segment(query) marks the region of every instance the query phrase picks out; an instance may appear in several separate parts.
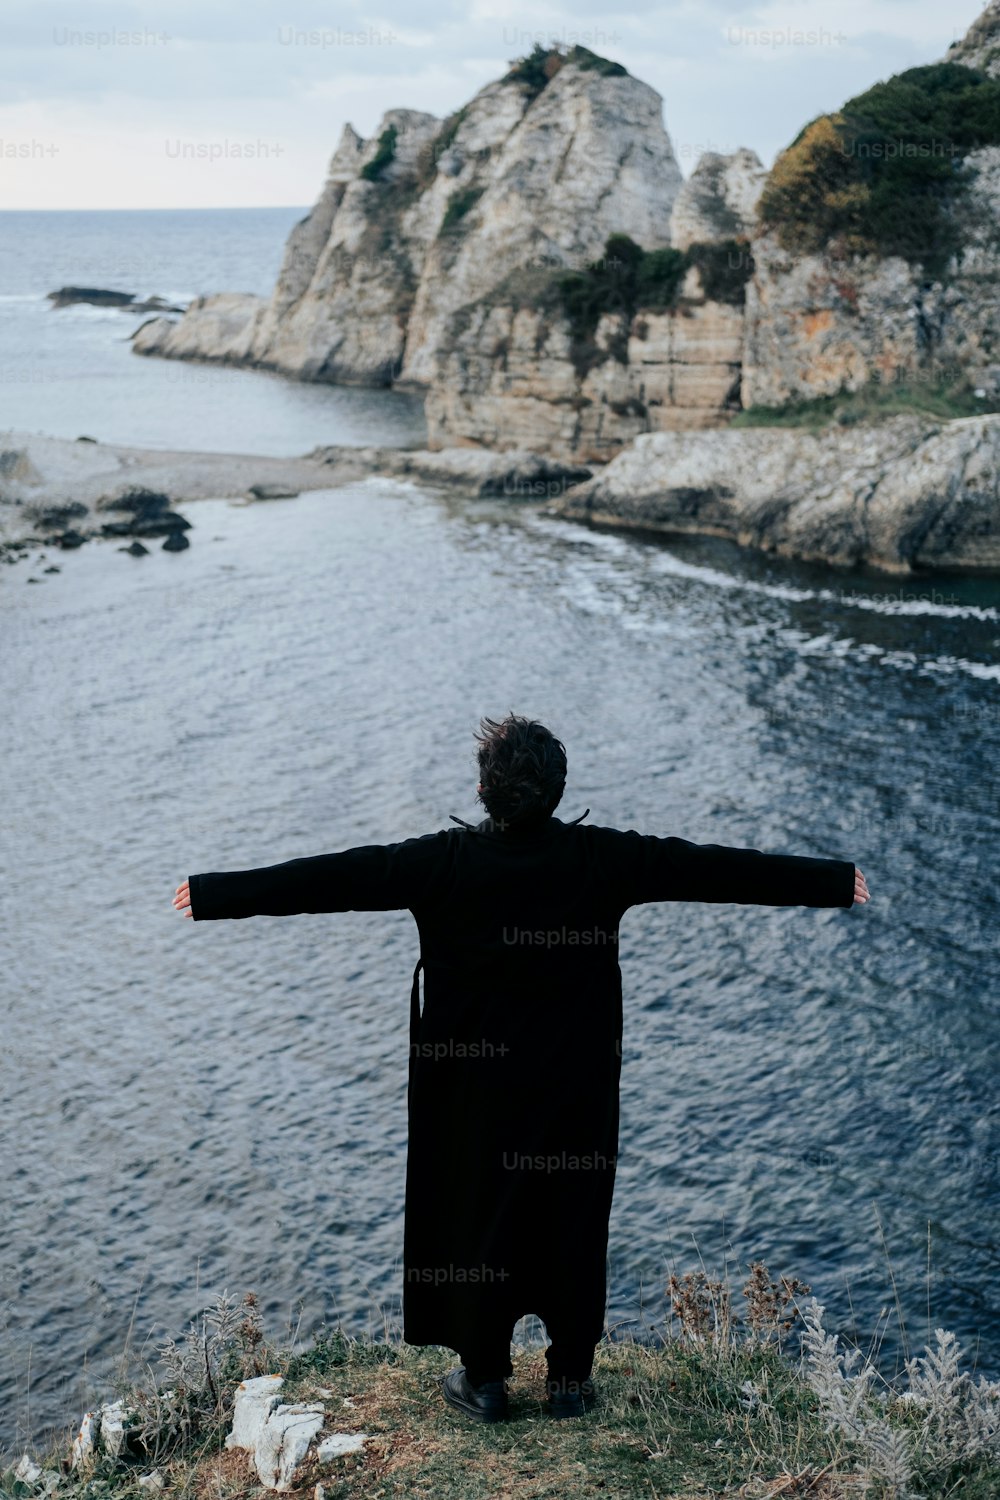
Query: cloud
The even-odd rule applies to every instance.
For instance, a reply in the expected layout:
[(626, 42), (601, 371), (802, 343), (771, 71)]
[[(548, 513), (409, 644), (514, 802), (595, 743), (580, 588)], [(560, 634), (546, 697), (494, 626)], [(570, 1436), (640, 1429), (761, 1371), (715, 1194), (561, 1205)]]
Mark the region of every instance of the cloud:
[[(599, 0), (471, 0), (342, 0), (335, 8), (318, 0), (177, 0), (162, 5), (113, 0), (6, 0), (0, 34), (0, 137), (9, 144), (53, 143), (56, 154), (34, 159), (0, 156), (5, 202), (11, 206), (131, 206), (138, 198), (161, 206), (312, 202), (345, 120), (369, 136), (387, 108), (410, 107), (445, 117), (538, 40), (578, 41), (617, 60), (663, 95), (665, 121), (684, 173), (691, 172), (700, 150), (751, 146), (767, 165), (809, 119), (898, 70), (939, 58), (980, 12), (975, 0), (942, 11), (936, 0), (769, 0), (638, 0), (622, 12)], [(231, 143), (273, 136), (282, 143), (282, 155), (171, 162), (161, 157), (166, 139)], [(810, 45), (792, 38), (810, 29), (829, 36)]]

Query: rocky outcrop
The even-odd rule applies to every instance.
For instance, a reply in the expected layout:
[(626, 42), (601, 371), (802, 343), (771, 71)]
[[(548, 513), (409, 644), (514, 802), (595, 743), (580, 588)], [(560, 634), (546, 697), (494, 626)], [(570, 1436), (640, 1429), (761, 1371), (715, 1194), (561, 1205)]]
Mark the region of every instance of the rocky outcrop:
[(135, 353), (259, 365), (310, 380), (423, 388), (431, 381), (450, 318), (460, 306), (487, 295), (513, 272), (539, 266), (576, 268), (600, 256), (610, 233), (627, 232), (647, 250), (670, 244), (670, 212), (683, 180), (662, 120), (662, 99), (651, 87), (597, 59), (568, 55), (543, 88), (516, 77), (488, 85), (446, 122), (414, 110), (389, 111), (366, 143), (346, 127), (317, 206), (292, 232), (279, 281), (269, 301), (235, 293), (198, 298), (178, 324), (162, 318), (145, 324), (133, 341)]
[(599, 321), (591, 345), (582, 351), (575, 347), (572, 328), (558, 303), (538, 307), (530, 287), (520, 296), (503, 296), (467, 306), (450, 322), (425, 406), (431, 448), (464, 442), (498, 449), (525, 448), (566, 459), (605, 462), (639, 433), (662, 430), (685, 430), (723, 425), (738, 409), (744, 319), (741, 307), (705, 299), (698, 272), (691, 268), (676, 307), (667, 311), (605, 314)]
[(992, 77), (1000, 77), (1000, 0), (990, 0), (985, 9), (973, 22), (964, 36), (951, 44), (945, 56), (946, 61), (959, 63), (979, 70)]
[(437, 485), (458, 486), (466, 493), (478, 498), (504, 496), (512, 498), (537, 499), (560, 495), (569, 487), (590, 478), (591, 470), (578, 464), (560, 462), (538, 452), (520, 451), (493, 452), (481, 449), (457, 448), (441, 450), (346, 449), (341, 446), (315, 449), (311, 457), (340, 471), (377, 473), (385, 475), (417, 478)]
[[(912, 384), (965, 379), (992, 398), (1000, 391), (1000, 146), (986, 146), (969, 152), (958, 162), (967, 185), (945, 210), (959, 247), (939, 279), (928, 277), (921, 267), (897, 256), (817, 254), (794, 255), (783, 249), (773, 234), (757, 234), (753, 240), (754, 276), (747, 290), (743, 404), (770, 406), (857, 389), (871, 382)], [(944, 59), (1000, 77), (1000, 0), (992, 0), (964, 37), (951, 45)]]
[(758, 235), (753, 242), (754, 274), (747, 288), (743, 384), (743, 406), (773, 406), (859, 388), (873, 381), (889, 384), (954, 379), (960, 373), (990, 396), (1000, 394), (1000, 219), (1000, 147), (985, 147), (967, 156), (970, 185), (951, 211), (960, 224), (961, 249), (942, 280), (928, 280), (920, 268), (899, 257), (856, 256), (846, 259), (823, 254), (797, 255), (782, 248), (773, 234)]
[(116, 308), (130, 312), (182, 313), (185, 308), (172, 305), (159, 296), (152, 296), (145, 299), (138, 299), (135, 294), (102, 289), (66, 286), (46, 295), (55, 308), (79, 304), (85, 304)]
[(266, 300), (253, 294), (237, 293), (218, 293), (194, 298), (183, 318), (177, 321), (162, 317), (151, 318), (139, 326), (131, 338), (133, 351), (140, 354), (157, 354), (164, 357), (236, 364), (251, 362), (256, 329), (266, 310)]
[[(284, 1403), (281, 1398), (282, 1376), (266, 1375), (241, 1382), (236, 1392), (231, 1430), (225, 1440), (225, 1448), (246, 1451), (260, 1481), (265, 1487), (281, 1492), (302, 1486), (304, 1479), (303, 1469), (307, 1463), (311, 1471), (342, 1456), (361, 1452), (369, 1438), (365, 1432), (341, 1431), (318, 1437), (328, 1421), (323, 1401)], [(322, 1485), (315, 1488), (322, 1494)]]
[(952, 569), (1000, 571), (1000, 416), (976, 417), (939, 424), (904, 415), (878, 425), (837, 428), (816, 433), (790, 428), (746, 428), (710, 433), (660, 433), (640, 437), (592, 480), (571, 490), (555, 505), (559, 515), (676, 534), (719, 535), (749, 546), (795, 558), (874, 567), (895, 573)]
[(671, 243), (681, 251), (693, 244), (747, 238), (753, 232), (756, 207), (767, 174), (755, 152), (745, 147), (727, 155), (711, 152), (703, 153), (690, 177), (686, 180), (675, 200), (671, 215)]

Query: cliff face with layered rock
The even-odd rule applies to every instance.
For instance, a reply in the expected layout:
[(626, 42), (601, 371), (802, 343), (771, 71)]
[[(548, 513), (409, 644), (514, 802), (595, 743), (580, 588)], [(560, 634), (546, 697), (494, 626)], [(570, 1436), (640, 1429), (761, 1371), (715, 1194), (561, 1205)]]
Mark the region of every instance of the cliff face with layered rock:
[[(426, 402), (429, 444), (440, 447), (452, 442), (539, 449), (566, 458), (599, 461), (609, 459), (640, 432), (724, 426), (739, 409), (744, 319), (742, 301), (746, 267), (732, 266), (738, 289), (728, 300), (709, 296), (696, 264), (685, 271), (672, 307), (644, 307), (603, 313), (583, 348), (550, 272), (512, 276), (484, 296), (469, 300), (453, 314), (439, 337)], [(724, 255), (742, 259), (764, 173), (753, 152), (743, 151), (728, 157), (705, 154), (674, 200), (670, 223), (671, 249), (680, 250), (710, 243), (732, 246)]]
[[(963, 377), (990, 396), (1000, 395), (1000, 145), (955, 142), (936, 119), (928, 98), (928, 124), (920, 139), (900, 140), (883, 128), (884, 139), (858, 142), (857, 150), (908, 153), (912, 161), (936, 155), (947, 158), (965, 184), (961, 192), (947, 195), (940, 222), (953, 249), (945, 264), (930, 271), (916, 259), (896, 254), (852, 253), (835, 241), (817, 253), (800, 254), (782, 247), (777, 234), (758, 227), (753, 240), (755, 273), (747, 292), (743, 387), (743, 405), (773, 406), (859, 388), (871, 381), (917, 383)], [(992, 0), (964, 37), (952, 44), (942, 62), (982, 71), (989, 79), (1000, 79), (1000, 0)], [(914, 212), (913, 203), (900, 202), (900, 218)]]
[(135, 352), (253, 364), (307, 379), (361, 384), (427, 386), (452, 313), (523, 267), (577, 267), (599, 256), (610, 233), (624, 230), (647, 248), (668, 245), (671, 208), (683, 180), (662, 120), (661, 96), (619, 67), (578, 49), (552, 63), (548, 80), (514, 76), (488, 85), (448, 121), (407, 109), (388, 112), (373, 138), (365, 143), (346, 127), (317, 206), (293, 231), (272, 299), (229, 294), (198, 299), (178, 323), (153, 319), (134, 339)]
[(743, 405), (773, 406), (859, 388), (873, 381), (915, 383), (953, 378), (960, 372), (992, 396), (1000, 391), (1000, 148), (991, 146), (969, 154), (966, 165), (973, 180), (963, 200), (951, 211), (963, 243), (945, 278), (930, 277), (902, 257), (799, 255), (781, 247), (775, 234), (759, 234), (753, 242), (755, 273), (748, 286), (743, 371)]
[(685, 182), (674, 203), (671, 215), (671, 244), (682, 251), (693, 244), (742, 239), (749, 236), (754, 226), (757, 203), (767, 174), (755, 152), (746, 148), (741, 148), (731, 154), (703, 153), (690, 177)]
[(558, 307), (540, 309), (510, 294), (478, 301), (452, 320), (442, 344), (425, 405), (430, 447), (459, 443), (526, 448), (589, 461), (605, 461), (642, 432), (718, 426), (738, 411), (743, 317), (740, 307), (706, 299), (696, 269), (690, 270), (677, 308), (601, 315), (591, 343), (580, 358), (569, 321)]

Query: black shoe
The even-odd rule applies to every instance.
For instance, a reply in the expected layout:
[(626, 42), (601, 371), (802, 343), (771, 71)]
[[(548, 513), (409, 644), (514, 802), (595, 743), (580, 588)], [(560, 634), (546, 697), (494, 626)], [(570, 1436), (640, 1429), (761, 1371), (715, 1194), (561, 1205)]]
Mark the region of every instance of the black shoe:
[(551, 1416), (555, 1418), (581, 1417), (595, 1405), (596, 1393), (593, 1381), (589, 1378), (583, 1381), (547, 1380), (548, 1409)]
[(504, 1380), (490, 1381), (474, 1386), (468, 1381), (464, 1366), (459, 1366), (446, 1374), (441, 1381), (444, 1399), (449, 1405), (479, 1421), (494, 1422), (505, 1420), (508, 1415), (508, 1402)]

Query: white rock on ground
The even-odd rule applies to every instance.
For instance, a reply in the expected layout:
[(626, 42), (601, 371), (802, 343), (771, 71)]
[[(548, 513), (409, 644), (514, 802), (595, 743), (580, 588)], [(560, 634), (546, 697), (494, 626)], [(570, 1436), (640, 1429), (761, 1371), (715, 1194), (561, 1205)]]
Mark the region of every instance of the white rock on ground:
[(273, 1409), (280, 1404), (280, 1390), (284, 1380), (280, 1375), (267, 1375), (243, 1381), (238, 1388), (235, 1399), (232, 1430), (225, 1440), (225, 1447), (254, 1448), (259, 1440), (265, 1422)]
[(76, 1468), (93, 1458), (100, 1427), (100, 1419), (97, 1413), (88, 1412), (83, 1415), (80, 1427), (73, 1441), (71, 1453), (71, 1467)]
[[(323, 1406), (317, 1403), (282, 1403), (279, 1395), (283, 1382), (282, 1376), (270, 1375), (243, 1382), (237, 1390), (232, 1429), (225, 1441), (226, 1448), (241, 1448), (251, 1452), (256, 1470), (263, 1484), (279, 1492), (293, 1487), (295, 1473), (323, 1425), (326, 1416)], [(364, 1437), (341, 1451), (357, 1451)]]
[(127, 1414), (124, 1403), (119, 1400), (112, 1403), (103, 1404), (100, 1411), (100, 1444), (103, 1451), (111, 1457), (119, 1456), (125, 1444), (125, 1418)]
[(317, 1457), (324, 1462), (343, 1455), (361, 1451), (369, 1435), (362, 1433), (337, 1433), (324, 1438), (317, 1447)]
[(279, 1405), (268, 1416), (254, 1450), (254, 1463), (261, 1481), (268, 1487), (280, 1491), (292, 1488), (296, 1469), (305, 1457), (311, 1443), (323, 1425), (325, 1414), (323, 1406), (307, 1403), (296, 1403), (288, 1405)]

